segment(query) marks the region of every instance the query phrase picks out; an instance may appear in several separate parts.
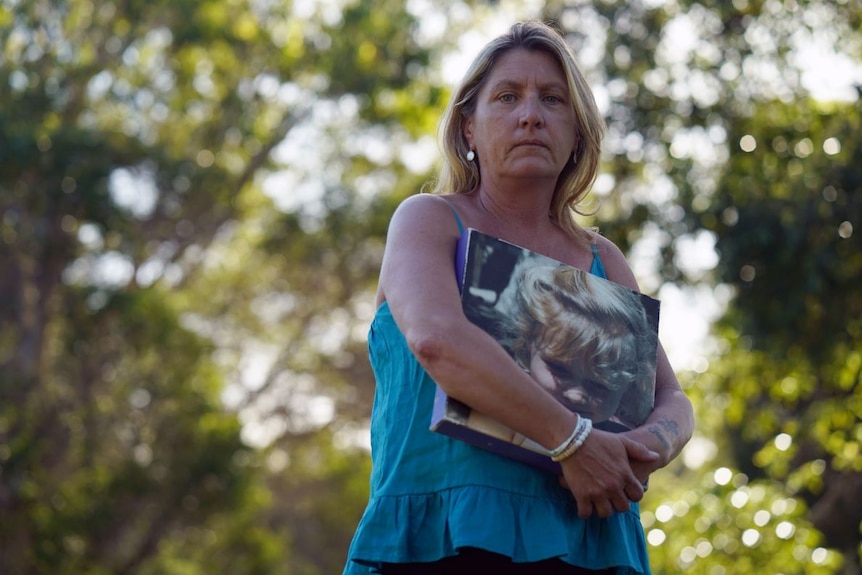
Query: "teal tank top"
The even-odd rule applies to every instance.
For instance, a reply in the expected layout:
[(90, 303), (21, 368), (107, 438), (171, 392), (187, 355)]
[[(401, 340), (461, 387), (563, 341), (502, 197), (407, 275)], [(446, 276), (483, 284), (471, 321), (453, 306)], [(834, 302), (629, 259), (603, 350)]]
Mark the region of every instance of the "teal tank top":
[[(455, 555), (461, 547), (475, 547), (507, 556), (516, 562), (534, 562), (556, 557), (569, 564), (591, 569), (615, 568), (616, 575), (650, 574), (646, 544), (637, 504), (606, 519), (595, 517), (579, 519), (572, 494), (560, 486), (556, 476), (431, 431), (429, 427), (436, 385), (413, 356), (385, 301), (378, 309), (370, 327), (368, 339), (369, 354), (377, 385), (371, 419), (372, 466), (369, 501), (349, 550), (344, 575), (378, 574), (382, 563), (430, 562)], [(594, 257), (590, 272), (601, 277), (607, 277), (596, 248), (593, 244)]]

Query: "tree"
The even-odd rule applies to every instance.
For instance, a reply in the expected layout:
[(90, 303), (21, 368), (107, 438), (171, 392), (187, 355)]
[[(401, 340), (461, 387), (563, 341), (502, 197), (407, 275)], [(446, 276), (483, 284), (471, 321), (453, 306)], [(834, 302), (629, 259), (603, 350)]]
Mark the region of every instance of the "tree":
[(716, 233), (721, 262), (717, 271), (722, 282), (732, 285), (737, 294), (734, 305), (718, 327), (733, 349), (723, 360), (734, 367), (723, 376), (718, 392), (728, 399), (727, 426), (733, 441), (729, 446), (747, 474), (783, 481), (789, 494), (802, 498), (811, 508), (808, 517), (824, 536), (824, 544), (843, 553), (846, 573), (859, 573), (862, 507), (858, 489), (862, 476), (859, 460), (862, 383), (859, 313), (862, 302), (854, 285), (860, 271), (860, 239), (851, 226), (862, 215), (862, 204), (854, 192), (862, 178), (858, 134), (860, 118), (855, 106), (838, 106), (804, 102), (790, 105), (776, 103), (737, 126), (731, 141), (740, 142), (744, 150), (731, 154), (731, 169), (720, 185), (713, 206), (701, 216), (700, 224)]
[[(819, 45), (838, 52), (839, 62), (858, 61), (859, 3), (801, 2), (790, 4), (767, 1), (736, 3), (642, 3), (548, 4), (546, 14), (561, 22), (582, 54), (596, 54), (594, 77), (609, 116), (608, 177), (598, 187), (617, 192), (602, 199), (600, 218), (607, 234), (624, 247), (648, 240), (657, 246), (662, 277), (680, 283), (712, 283), (733, 296), (715, 332), (715, 353), (706, 369), (682, 375), (690, 393), (702, 407), (696, 449), (716, 438), (723, 465), (711, 473), (692, 476), (681, 464), (665, 473), (690, 478), (690, 491), (654, 489), (645, 522), (665, 530), (654, 535), (653, 563), (666, 569), (699, 572), (835, 572), (842, 560), (845, 573), (858, 573), (860, 545), (857, 454), (859, 421), (858, 296), (852, 278), (858, 276), (858, 235), (852, 232), (860, 212), (854, 193), (860, 179), (856, 130), (860, 119), (853, 104), (817, 101), (810, 96), (812, 70), (800, 66), (808, 48)], [(683, 265), (677, 248), (703, 234), (714, 240), (720, 263), (713, 271)], [(659, 289), (660, 282), (646, 281), (648, 289)], [(858, 98), (850, 85), (849, 100)]]
[[(335, 351), (323, 344), (332, 324), (352, 314), (368, 284), (385, 217), (368, 213), (390, 209), (392, 198), (352, 203), (353, 185), (387, 183), (404, 165), (372, 161), (357, 139), (346, 139), (329, 155), (331, 175), (319, 213), (280, 213), (263, 190), (263, 177), (280, 165), (276, 149), (288, 137), (334, 117), (327, 129), (344, 131), (343, 117), (368, 139), (406, 137), (441, 92), (420, 81), (429, 50), (414, 41), (415, 18), (398, 2), (360, 3), (334, 14), (321, 7), (299, 17), (300, 6), (282, 3), (198, 1), (166, 2), (21, 1), (0, 6), (0, 99), (0, 267), (0, 511), (0, 571), (7, 573), (208, 573), (227, 569), (241, 573), (275, 573), (293, 561), (297, 572), (328, 572), (339, 558), (311, 549), (306, 559), (289, 542), (304, 534), (310, 508), (330, 516), (318, 533), (333, 527), (335, 513), (313, 481), (328, 477), (329, 490), (348, 493), (357, 480), (346, 472), (361, 456), (340, 454), (320, 438), (337, 437), (340, 430), (309, 417), (308, 402), (331, 395), (343, 406), (366, 404), (370, 380), (355, 342)], [(248, 377), (247, 353), (267, 351), (269, 343), (280, 348), (263, 384), (225, 410), (234, 383)], [(290, 453), (290, 488), (311, 493), (307, 509), (285, 514), (295, 502), (280, 502), (281, 453)], [(259, 450), (253, 426), (265, 427), (268, 410), (282, 414), (281, 429)], [(290, 402), (283, 394), (300, 392), (308, 383), (303, 402)], [(328, 458), (325, 465), (297, 465), (305, 451), (310, 462)]]

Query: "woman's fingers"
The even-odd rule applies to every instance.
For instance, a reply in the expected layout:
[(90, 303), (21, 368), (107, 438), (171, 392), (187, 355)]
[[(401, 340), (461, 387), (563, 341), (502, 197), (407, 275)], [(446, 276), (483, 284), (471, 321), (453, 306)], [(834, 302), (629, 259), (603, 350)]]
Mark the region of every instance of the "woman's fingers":
[(641, 462), (656, 462), (659, 458), (659, 454), (656, 452), (651, 450), (641, 443), (634, 440), (628, 437), (620, 436), (630, 459)]
[(569, 459), (563, 462), (564, 476), (561, 480), (561, 484), (569, 488), (575, 497), (578, 507), (578, 516), (587, 517), (595, 514), (601, 517), (608, 517), (615, 512), (622, 512), (628, 510), (632, 501), (636, 502), (642, 499), (644, 492), (643, 486), (632, 470), (629, 457), (651, 460), (655, 454), (639, 443), (615, 434), (594, 431), (583, 447)]
[(604, 498), (593, 500), (587, 498), (577, 501), (578, 505), (578, 515), (582, 518), (588, 518), (594, 514), (602, 518), (610, 517), (614, 512), (624, 512), (628, 510), (630, 506), (630, 502), (624, 497), (612, 499)]

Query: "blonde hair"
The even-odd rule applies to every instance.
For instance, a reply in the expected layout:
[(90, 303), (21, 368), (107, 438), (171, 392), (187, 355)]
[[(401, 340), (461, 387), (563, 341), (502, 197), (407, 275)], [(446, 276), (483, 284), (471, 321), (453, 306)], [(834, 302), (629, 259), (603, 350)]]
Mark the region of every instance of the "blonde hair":
[(643, 399), (652, 387), (655, 362), (656, 336), (649, 323), (645, 309), (637, 293), (594, 278), (587, 273), (570, 267), (538, 265), (526, 268), (516, 282), (513, 322), (508, 328), (512, 338), (510, 347), (514, 357), (523, 366), (529, 366), (533, 352), (537, 350), (563, 364), (577, 367), (581, 377), (601, 384), (610, 390), (624, 392), (617, 415), (629, 422), (643, 422), (651, 409), (651, 403)]
[(497, 61), (505, 54), (516, 49), (545, 52), (553, 57), (560, 65), (566, 77), (576, 124), (575, 162), (571, 157), (559, 176), (550, 207), (550, 217), (572, 238), (579, 241), (590, 241), (587, 232), (576, 223), (575, 214), (585, 214), (579, 207), (597, 177), (601, 153), (601, 143), (605, 126), (591, 90), (573, 52), (561, 35), (551, 27), (538, 21), (529, 21), (513, 25), (508, 33), (500, 36), (487, 44), (474, 61), (450, 101), (441, 120), (438, 134), (444, 161), (431, 193), (466, 193), (475, 189), (482, 180), (478, 163), (465, 160), (469, 148), (463, 133), (463, 121), (474, 113), (478, 94)]

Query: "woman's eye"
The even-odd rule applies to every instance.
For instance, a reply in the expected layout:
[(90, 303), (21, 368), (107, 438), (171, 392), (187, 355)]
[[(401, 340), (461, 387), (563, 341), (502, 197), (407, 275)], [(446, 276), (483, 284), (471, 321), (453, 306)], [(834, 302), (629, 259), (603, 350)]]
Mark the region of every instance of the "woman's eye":
[(515, 96), (512, 94), (504, 94), (499, 97), (502, 102), (509, 103), (513, 102), (515, 100)]
[(549, 96), (545, 96), (545, 100), (547, 103), (554, 104), (561, 103), (562, 99), (554, 95), (547, 95)]

